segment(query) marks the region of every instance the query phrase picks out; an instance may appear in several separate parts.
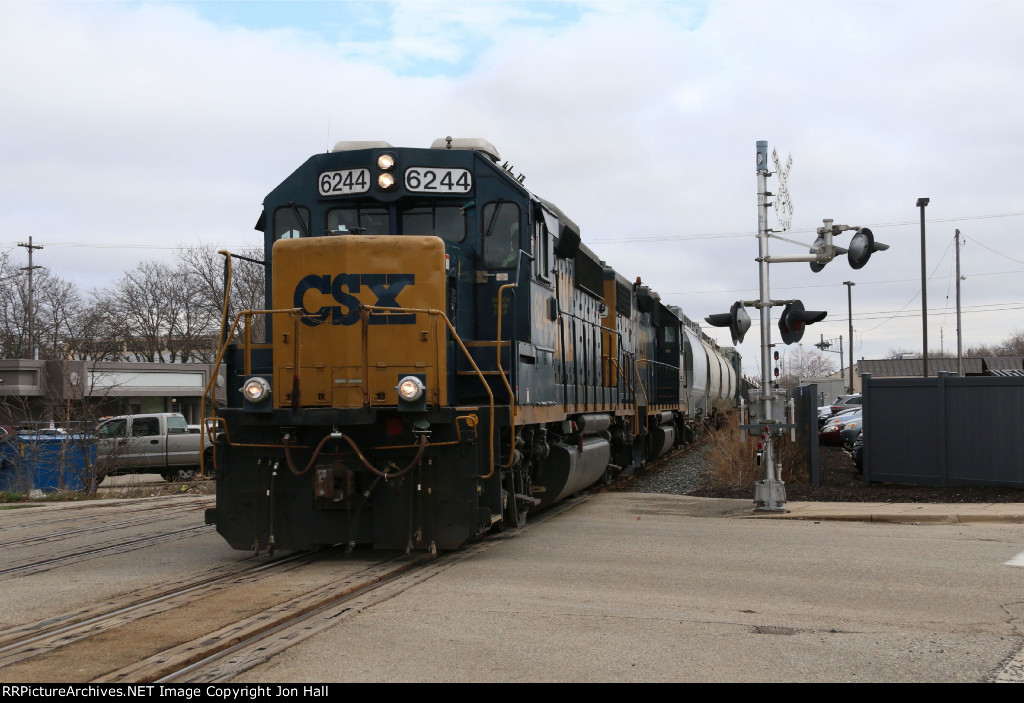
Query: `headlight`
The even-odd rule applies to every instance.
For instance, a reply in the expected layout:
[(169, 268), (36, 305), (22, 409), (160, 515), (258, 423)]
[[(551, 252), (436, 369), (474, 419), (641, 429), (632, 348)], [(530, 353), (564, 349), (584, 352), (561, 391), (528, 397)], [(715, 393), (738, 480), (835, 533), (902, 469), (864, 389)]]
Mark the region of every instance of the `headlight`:
[(389, 170), (395, 166), (395, 160), (393, 156), (385, 153), (386, 154), (382, 154), (378, 157), (377, 164), (380, 169), (385, 171)]
[(393, 175), (389, 173), (383, 173), (378, 176), (378, 186), (383, 190), (389, 190), (393, 188), (395, 184), (395, 180)]
[(271, 390), (270, 385), (263, 377), (252, 377), (246, 381), (240, 389), (245, 399), (253, 403), (257, 403), (269, 396)]
[(425, 393), (425, 387), (422, 381), (418, 378), (414, 376), (408, 376), (401, 379), (396, 387), (400, 399), (407, 402), (414, 402), (420, 399)]

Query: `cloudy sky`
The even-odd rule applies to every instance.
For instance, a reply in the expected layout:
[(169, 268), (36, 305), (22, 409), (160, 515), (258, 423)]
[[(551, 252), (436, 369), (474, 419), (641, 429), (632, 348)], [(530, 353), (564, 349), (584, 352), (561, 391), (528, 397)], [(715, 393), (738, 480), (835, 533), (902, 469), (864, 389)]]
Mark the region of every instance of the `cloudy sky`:
[[(788, 183), (794, 210), (786, 241), (772, 240), (772, 255), (804, 254), (823, 218), (868, 227), (891, 248), (855, 272), (842, 257), (815, 275), (806, 263), (774, 264), (770, 276), (773, 299), (798, 298), (829, 316), (806, 331), (804, 344), (842, 337), (849, 349), (847, 286), (853, 280), (854, 358), (879, 358), (894, 349), (920, 352), (922, 336), (920, 196), (931, 198), (925, 216), (929, 348), (956, 351), (954, 232), (959, 229), (967, 241), (961, 253), (964, 344), (997, 343), (1024, 326), (1024, 252), (1019, 245), (1024, 221), (1023, 50), (1024, 3), (1007, 1), (909, 2), (748, 1), (460, 2), (65, 2), (0, 0), (0, 249), (21, 262), (29, 235), (42, 249), (33, 261), (88, 290), (106, 285), (141, 260), (172, 257), (175, 247), (202, 242), (238, 248), (260, 242), (254, 228), (264, 195), (305, 159), (340, 140), (385, 140), (397, 146), (427, 146), (437, 136), (483, 137), (491, 141), (533, 192), (557, 204), (581, 226), (585, 243), (628, 278), (639, 277), (695, 320), (758, 296), (755, 146), (759, 139), (793, 161)], [(757, 313), (741, 349), (748, 373), (759, 374)], [(704, 328), (723, 344), (731, 345), (727, 329)]]

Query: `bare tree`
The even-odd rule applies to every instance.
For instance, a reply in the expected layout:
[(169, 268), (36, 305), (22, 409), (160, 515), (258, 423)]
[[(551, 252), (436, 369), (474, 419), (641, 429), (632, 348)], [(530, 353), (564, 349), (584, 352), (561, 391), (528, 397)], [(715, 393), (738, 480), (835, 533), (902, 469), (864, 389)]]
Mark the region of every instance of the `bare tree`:
[[(186, 247), (178, 251), (179, 268), (185, 278), (187, 288), (199, 304), (210, 310), (216, 311), (217, 331), (223, 313), (224, 291), (225, 257), (217, 252), (216, 247), (209, 245)], [(265, 278), (264, 266), (256, 262), (263, 260), (263, 248), (248, 248), (232, 253), (231, 274), (231, 293), (229, 301), (227, 322), (229, 326), (239, 311), (260, 309), (264, 308), (265, 290), (264, 284)], [(254, 319), (254, 339), (262, 339), (262, 320)]]
[(997, 348), (1000, 356), (1024, 356), (1024, 331), (1020, 330), (1015, 330), (1012, 334), (1003, 341)]
[(818, 349), (805, 347), (803, 344), (787, 347), (783, 366), (780, 370), (779, 382), (781, 387), (788, 388), (795, 387), (801, 378), (815, 378), (829, 376), (836, 371), (835, 362)]
[[(29, 300), (28, 279), (21, 268), (11, 262), (6, 252), (0, 258), (0, 355), (4, 358), (35, 358), (36, 349), (41, 359), (62, 358), (81, 332), (81, 315), (86, 308), (76, 284), (51, 274), (46, 268), (34, 272), (32, 300)], [(29, 339), (29, 307), (32, 311), (32, 340)]]

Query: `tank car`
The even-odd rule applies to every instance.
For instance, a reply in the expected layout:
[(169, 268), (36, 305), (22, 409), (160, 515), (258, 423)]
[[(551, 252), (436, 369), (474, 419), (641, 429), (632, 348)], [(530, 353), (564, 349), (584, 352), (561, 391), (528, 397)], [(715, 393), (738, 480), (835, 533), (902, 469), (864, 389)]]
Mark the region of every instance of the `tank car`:
[(487, 531), (521, 525), (529, 514), (592, 485), (630, 472), (686, 442), (732, 407), (737, 390), (739, 355), (717, 347), (680, 309), (668, 307), (638, 278), (632, 282), (601, 260), (582, 241), (579, 227), (556, 206), (528, 191), (485, 139), (438, 139), (428, 148), (399, 148), (384, 142), (342, 142), (305, 162), (267, 196), (257, 228), (265, 234), (266, 309), (245, 311), (225, 324), (223, 357), (228, 377), (226, 405), (204, 421), (217, 435), (215, 460), (216, 504), (206, 516), (233, 548), (258, 551), (342, 544), (391, 549), (452, 550)]

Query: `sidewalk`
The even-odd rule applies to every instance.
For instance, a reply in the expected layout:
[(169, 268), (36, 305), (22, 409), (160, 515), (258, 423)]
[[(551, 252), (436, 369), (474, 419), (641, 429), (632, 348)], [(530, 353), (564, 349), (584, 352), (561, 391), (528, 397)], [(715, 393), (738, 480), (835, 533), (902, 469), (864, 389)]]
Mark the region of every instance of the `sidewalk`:
[(752, 517), (766, 519), (834, 520), (917, 524), (922, 523), (945, 524), (1004, 523), (1024, 523), (1024, 503), (865, 503), (788, 502), (785, 506), (787, 512), (753, 512)]

